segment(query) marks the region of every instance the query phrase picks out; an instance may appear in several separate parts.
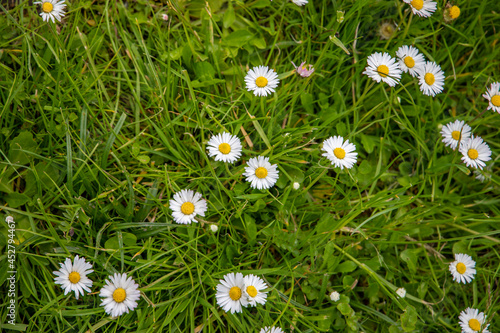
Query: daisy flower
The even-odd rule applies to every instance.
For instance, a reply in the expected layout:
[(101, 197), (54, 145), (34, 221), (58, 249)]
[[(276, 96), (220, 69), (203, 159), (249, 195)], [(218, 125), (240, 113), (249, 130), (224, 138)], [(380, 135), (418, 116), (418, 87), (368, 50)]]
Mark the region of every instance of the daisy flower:
[(306, 62), (302, 62), (299, 66), (297, 66), (292, 62), (293, 65), (296, 69), (297, 74), (298, 74), (302, 77), (309, 77), (314, 71), (313, 65), (311, 64), (306, 65)]
[(379, 27), (378, 34), (381, 40), (387, 40), (391, 38), (395, 32), (397, 27), (393, 22), (389, 21), (383, 21)]
[(442, 140), (445, 146), (450, 146), (454, 151), (457, 147), (460, 141), (464, 141), (470, 138), (471, 134), (471, 127), (463, 121), (456, 120), (455, 122), (451, 122), (442, 127), (441, 134), (443, 138)]
[(405, 288), (399, 288), (396, 290), (396, 294), (401, 298), (404, 298), (406, 296), (406, 292)]
[(259, 333), (284, 333), (284, 332), (281, 328), (275, 327), (271, 327), (265, 326), (267, 327), (262, 328)]
[(440, 66), (433, 62), (428, 61), (423, 66), (418, 69), (418, 72), (420, 88), (424, 95), (433, 96), (443, 91), (444, 81), (444, 73), (441, 69)]
[(108, 276), (110, 280), (105, 280), (106, 284), (101, 290), (99, 296), (104, 298), (100, 306), (104, 306), (105, 312), (113, 317), (117, 317), (134, 309), (137, 305), (137, 301), (140, 297), (140, 291), (137, 290), (138, 286), (132, 278), (133, 277), (127, 277), (127, 273), (121, 274), (116, 273), (112, 276)]
[(382, 81), (393, 87), (398, 84), (401, 77), (402, 72), (398, 64), (395, 59), (391, 57), (388, 53), (380, 53), (376, 52), (369, 56), (367, 60), (367, 64), (368, 64), (363, 73), (367, 75), (378, 83)]
[(435, 1), (425, 0), (403, 0), (403, 1), (411, 6), (413, 14), (420, 15), (418, 16), (424, 17), (428, 17), (432, 15), (437, 8), (437, 5)]
[(486, 333), (490, 333), (487, 329), (489, 325), (484, 326), (486, 319), (486, 315), (482, 312), (480, 312), (476, 309), (471, 308), (467, 308), (467, 309), (461, 312), (459, 317), (460, 323), (461, 328), (462, 326), (462, 333), (475, 333), (479, 332)]
[(79, 294), (84, 295), (84, 291), (91, 292), (90, 288), (93, 284), (93, 281), (86, 277), (87, 275), (93, 272), (91, 264), (86, 262), (85, 258), (80, 258), (76, 255), (72, 264), (71, 259), (67, 258), (64, 263), (60, 263), (61, 269), (52, 273), (57, 276), (54, 280), (56, 284), (60, 284), (64, 291), (64, 295), (68, 294), (70, 291), (74, 291), (76, 299), (79, 299)]
[(271, 164), (268, 157), (258, 156), (259, 157), (250, 158), (245, 169), (243, 175), (247, 177), (245, 181), (251, 182), (250, 187), (261, 190), (264, 189), (268, 189), (274, 186), (279, 176), (279, 172), (276, 164)]
[(260, 278), (251, 274), (244, 277), (244, 285), (243, 292), (248, 301), (249, 305), (254, 306), (258, 303), (264, 305), (266, 302), (267, 294), (261, 290), (268, 288), (267, 284)]
[(472, 135), (469, 139), (461, 141), (459, 152), (463, 154), (462, 159), (467, 166), (482, 169), (486, 165), (485, 162), (491, 160), (491, 151), (489, 147), (483, 140), (481, 137), (475, 137)]
[(41, 4), (42, 10), (40, 14), (43, 20), (48, 22), (50, 19), (54, 24), (56, 20), (60, 22), (62, 17), (66, 14), (64, 12), (66, 4), (64, 4), (65, 0), (60, 1), (58, 0), (43, 0), (38, 2), (34, 2), (34, 4)]
[(418, 74), (417, 69), (425, 64), (425, 60), (424, 56), (420, 53), (418, 49), (412, 46), (403, 45), (399, 48), (396, 53), (401, 70), (406, 73), (408, 72), (411, 76), (416, 77)]
[(455, 254), (455, 261), (449, 264), (449, 269), (453, 277), (453, 280), (457, 282), (466, 284), (473, 280), (475, 273), (476, 275), (476, 270), (474, 269), (475, 265), (475, 261), (468, 255), (464, 254)]
[(488, 110), (491, 109), (496, 112), (500, 113), (500, 82), (494, 82), (496, 83), (492, 83), (490, 87), (485, 94), (481, 95), (489, 101)]
[(308, 0), (292, 0), (293, 3), (299, 6), (302, 6), (308, 3)]
[(461, 12), (459, 7), (455, 5), (452, 6), (452, 5), (448, 3), (446, 6), (446, 8), (443, 13), (444, 18), (446, 22), (450, 22), (458, 18), (459, 17)]
[(206, 199), (202, 199), (202, 195), (198, 193), (191, 190), (184, 189), (174, 194), (173, 199), (170, 200), (170, 207), (173, 211), (172, 215), (176, 223), (183, 224), (191, 224), (191, 222), (197, 222), (195, 218), (196, 215), (205, 216), (205, 212), (207, 209)]
[(242, 150), (242, 146), (240, 141), (237, 137), (225, 132), (226, 133), (219, 134), (212, 136), (208, 143), (209, 156), (215, 156), (215, 161), (222, 161), (226, 163), (233, 163), (239, 159), (241, 155)]
[(224, 277), (216, 287), (217, 291), (216, 295), (217, 303), (222, 307), (224, 311), (233, 313), (236, 312), (242, 312), (242, 306), (247, 306), (248, 302), (247, 298), (243, 296), (244, 284), (244, 278), (242, 273), (228, 273)]
[(266, 66), (258, 66), (250, 70), (244, 79), (246, 83), (246, 87), (248, 91), (253, 91), (255, 96), (266, 96), (271, 93), (274, 92), (279, 83), (278, 75), (274, 70), (270, 69)]
[(326, 157), (337, 167), (350, 169), (356, 162), (358, 153), (355, 152), (355, 145), (349, 142), (349, 140), (344, 141), (343, 137), (339, 136), (331, 137), (324, 141), (322, 149), (326, 152), (321, 155)]
[(333, 291), (330, 295), (330, 297), (331, 301), (336, 302), (340, 300), (340, 293), (336, 291)]

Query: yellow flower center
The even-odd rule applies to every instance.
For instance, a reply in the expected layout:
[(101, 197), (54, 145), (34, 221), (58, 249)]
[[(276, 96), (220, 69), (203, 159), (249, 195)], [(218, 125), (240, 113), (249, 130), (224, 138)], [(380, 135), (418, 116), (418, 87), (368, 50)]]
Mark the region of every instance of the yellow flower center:
[(69, 279), (72, 284), (75, 284), (79, 282), (80, 280), (80, 274), (77, 272), (74, 271), (69, 274)]
[(405, 65), (409, 68), (413, 68), (415, 66), (415, 62), (413, 58), (409, 56), (406, 56), (404, 59), (404, 61)]
[(258, 87), (262, 88), (266, 86), (267, 86), (268, 82), (268, 80), (264, 77), (261, 76), (257, 78), (255, 82)]
[(246, 290), (247, 293), (250, 297), (255, 298), (258, 293), (255, 287), (253, 286), (248, 286)]
[(500, 95), (493, 95), (495, 96), (491, 97), (491, 102), (494, 106), (499, 107), (500, 107)]
[(481, 325), (479, 321), (478, 320), (473, 318), (474, 319), (470, 319), (468, 323), (470, 328), (475, 331), (479, 331), (481, 329)]
[(453, 19), (455, 19), (459, 17), (460, 15), (460, 8), (457, 6), (452, 6), (449, 10), (449, 16)]
[(412, 0), (411, 3), (411, 4), (416, 10), (420, 10), (422, 9), (424, 4), (423, 0)]
[(242, 295), (242, 292), (240, 288), (235, 286), (231, 288), (229, 292), (229, 297), (234, 301), (236, 301), (240, 299)]
[(115, 302), (120, 303), (124, 301), (126, 297), (126, 291), (122, 288), (117, 288), (113, 293), (113, 298)]
[(186, 202), (182, 204), (181, 208), (181, 212), (185, 215), (189, 215), (193, 213), (195, 208), (193, 203), (190, 202)]
[(346, 154), (345, 150), (341, 148), (335, 148), (333, 152), (336, 157), (340, 159), (344, 159)]
[(478, 151), (475, 149), (469, 149), (467, 155), (468, 153), (469, 158), (473, 159), (474, 160), (478, 158)]
[(258, 178), (262, 179), (266, 177), (268, 174), (268, 173), (267, 169), (263, 167), (260, 167), (255, 170), (255, 174)]
[(458, 141), (459, 140), (461, 136), (461, 132), (459, 131), (453, 131), (451, 134), (451, 135), (453, 139)]
[(231, 151), (231, 146), (227, 143), (224, 143), (220, 144), (218, 148), (221, 153), (227, 155), (225, 154), (229, 154)]
[(466, 268), (465, 264), (464, 264), (460, 262), (456, 265), (456, 269), (459, 274), (464, 274), (466, 272)]
[(381, 77), (387, 77), (389, 73), (389, 68), (385, 65), (380, 65), (377, 67), (377, 71)]
[(431, 73), (426, 73), (424, 77), (425, 82), (429, 85), (433, 85), (435, 81), (435, 76)]
[(52, 12), (53, 8), (53, 4), (49, 2), (44, 2), (42, 5), (42, 9), (45, 13), (49, 13)]

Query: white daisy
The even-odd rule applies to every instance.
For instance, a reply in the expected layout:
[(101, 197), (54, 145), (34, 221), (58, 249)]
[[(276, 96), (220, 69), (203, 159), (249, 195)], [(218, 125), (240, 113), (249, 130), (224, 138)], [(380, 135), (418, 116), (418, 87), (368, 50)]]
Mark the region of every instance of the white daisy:
[(482, 312), (480, 312), (476, 309), (471, 308), (467, 308), (467, 309), (461, 312), (459, 317), (460, 323), (461, 328), (462, 326), (462, 333), (475, 333), (479, 332), (484, 333), (490, 333), (488, 330), (489, 324), (485, 325), (486, 319), (486, 315)]
[(428, 61), (421, 67), (417, 69), (418, 73), (420, 88), (424, 95), (433, 96), (443, 91), (444, 81), (444, 73), (441, 69), (440, 66), (433, 62)]
[(245, 78), (246, 85), (247, 91), (253, 91), (255, 96), (266, 96), (271, 93), (274, 92), (279, 83), (278, 75), (274, 70), (270, 69), (266, 66), (259, 66), (249, 70)]
[(442, 140), (445, 146), (450, 146), (454, 151), (460, 142), (469, 139), (471, 135), (471, 127), (463, 121), (457, 120), (455, 122), (451, 122), (442, 127), (441, 134), (443, 138)]
[(483, 140), (481, 137), (475, 137), (472, 135), (469, 139), (461, 141), (459, 152), (463, 154), (462, 159), (467, 166), (482, 169), (486, 165), (485, 162), (491, 160), (491, 151), (489, 147)]
[(40, 16), (42, 17), (43, 21), (47, 21), (52, 20), (53, 24), (56, 20), (60, 22), (62, 18), (65, 14), (64, 12), (66, 4), (64, 4), (65, 0), (60, 1), (58, 0), (43, 0), (38, 2), (34, 2), (34, 4), (41, 4), (42, 6)]
[(86, 262), (85, 258), (80, 258), (76, 255), (72, 264), (71, 260), (67, 258), (64, 263), (60, 263), (61, 267), (59, 271), (54, 271), (53, 274), (57, 276), (54, 280), (56, 284), (60, 284), (64, 291), (64, 295), (68, 294), (70, 291), (74, 291), (76, 299), (79, 299), (79, 294), (84, 295), (84, 291), (91, 292), (90, 288), (93, 284), (93, 281), (86, 277), (87, 275), (93, 272), (91, 264)]
[(476, 273), (475, 266), (475, 262), (469, 255), (463, 254), (455, 254), (455, 261), (449, 264), (449, 269), (453, 277), (453, 280), (457, 282), (466, 284), (473, 280), (474, 276)]
[(336, 302), (340, 300), (340, 293), (336, 291), (333, 291), (330, 295), (330, 297), (331, 301)]
[(405, 298), (406, 294), (406, 292), (405, 288), (399, 288), (396, 290), (396, 294), (401, 298)]
[(482, 95), (485, 98), (489, 101), (488, 110), (491, 109), (496, 112), (500, 113), (500, 82), (494, 82), (496, 83), (492, 83), (489, 89), (487, 89), (486, 93)]
[(174, 194), (173, 199), (169, 200), (170, 205), (170, 209), (173, 211), (172, 215), (176, 223), (183, 224), (191, 224), (191, 222), (197, 222), (195, 218), (197, 215), (204, 216), (207, 209), (207, 204), (205, 199), (202, 199), (202, 195), (198, 193), (191, 190), (184, 189)]
[(245, 169), (243, 175), (247, 177), (245, 181), (251, 182), (250, 186), (259, 190), (266, 189), (273, 187), (277, 180), (279, 176), (279, 172), (276, 164), (271, 164), (268, 157), (258, 156), (259, 157), (250, 158)]
[(241, 155), (242, 150), (242, 146), (240, 141), (237, 137), (225, 132), (211, 137), (208, 143), (209, 156), (215, 156), (215, 161), (222, 161), (226, 163), (233, 163), (239, 159)]
[(254, 306), (258, 303), (263, 305), (266, 303), (267, 293), (261, 291), (268, 288), (267, 284), (260, 278), (252, 274), (251, 274), (244, 277), (244, 285), (243, 292), (248, 301), (249, 305)]
[(121, 274), (116, 273), (112, 276), (108, 276), (110, 280), (105, 280), (106, 284), (101, 290), (99, 296), (104, 298), (100, 306), (104, 306), (105, 312), (113, 317), (117, 317), (134, 309), (137, 305), (137, 301), (140, 297), (140, 291), (138, 291), (138, 286), (132, 278), (133, 277), (127, 277), (127, 273)]
[(350, 143), (349, 140), (344, 141), (343, 137), (338, 136), (331, 137), (324, 141), (322, 149), (326, 152), (321, 155), (326, 157), (337, 167), (350, 169), (356, 162), (358, 153), (354, 152), (356, 148), (354, 144)]
[(294, 190), (298, 190), (300, 187), (300, 183), (296, 182), (293, 183), (293, 188)]
[(417, 69), (425, 65), (425, 60), (424, 56), (420, 53), (418, 49), (412, 46), (403, 45), (396, 52), (396, 54), (401, 70), (406, 73), (408, 72), (411, 76), (416, 77), (418, 73)]
[(308, 3), (308, 0), (292, 0), (293, 3), (299, 6), (302, 6)]
[(275, 327), (271, 327), (265, 326), (267, 327), (262, 328), (259, 333), (284, 333), (284, 332), (281, 328)]
[(238, 312), (242, 312), (242, 306), (247, 306), (248, 302), (247, 298), (243, 296), (244, 284), (244, 278), (242, 273), (230, 273), (225, 275), (223, 280), (219, 280), (220, 282), (217, 286), (217, 291), (216, 296), (217, 302), (226, 312), (230, 311), (231, 313)]
[(387, 53), (379, 53), (377, 52), (370, 55), (367, 60), (367, 64), (368, 64), (363, 73), (367, 75), (378, 83), (382, 81), (393, 87), (398, 84), (401, 77), (402, 72), (399, 66), (398, 62)]
[(424, 17), (428, 17), (432, 15), (436, 10), (437, 8), (437, 4), (435, 1), (425, 0), (403, 0), (403, 1), (411, 6), (413, 14), (420, 15), (418, 16)]

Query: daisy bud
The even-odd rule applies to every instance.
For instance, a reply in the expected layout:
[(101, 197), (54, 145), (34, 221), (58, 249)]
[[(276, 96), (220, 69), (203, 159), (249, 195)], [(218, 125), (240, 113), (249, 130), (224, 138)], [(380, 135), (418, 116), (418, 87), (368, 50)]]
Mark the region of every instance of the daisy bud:
[(333, 291), (330, 295), (330, 299), (334, 302), (336, 302), (340, 300), (340, 295), (337, 291)]
[(404, 298), (406, 296), (406, 292), (405, 288), (398, 288), (396, 291), (396, 293), (399, 297)]
[(293, 189), (298, 190), (300, 188), (300, 184), (298, 182), (294, 182), (293, 185)]
[(218, 226), (214, 224), (210, 225), (210, 228), (213, 233), (216, 233), (218, 230)]

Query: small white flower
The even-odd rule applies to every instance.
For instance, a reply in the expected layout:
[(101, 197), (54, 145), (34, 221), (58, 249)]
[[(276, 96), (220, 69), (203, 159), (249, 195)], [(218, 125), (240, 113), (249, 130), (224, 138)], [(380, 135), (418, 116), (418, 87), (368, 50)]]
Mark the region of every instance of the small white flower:
[(261, 291), (268, 288), (267, 284), (260, 278), (254, 275), (250, 274), (244, 277), (244, 285), (243, 292), (248, 301), (249, 305), (254, 306), (258, 303), (263, 305), (266, 303), (267, 293)]
[(401, 70), (406, 73), (408, 72), (411, 76), (416, 77), (418, 73), (417, 69), (425, 65), (425, 60), (424, 56), (420, 53), (418, 49), (412, 46), (403, 45), (396, 52), (396, 54)]
[(441, 134), (443, 138), (442, 140), (445, 146), (450, 146), (454, 150), (456, 149), (459, 143), (470, 138), (471, 134), (471, 127), (463, 121), (457, 120), (455, 122), (451, 122), (442, 127)]
[(299, 66), (296, 66), (293, 61), (292, 63), (293, 65), (296, 69), (297, 74), (298, 74), (302, 77), (309, 77), (314, 71), (313, 65), (311, 64), (306, 65), (306, 62), (302, 62)]
[(247, 306), (248, 302), (247, 298), (243, 296), (244, 284), (244, 279), (242, 273), (228, 273), (224, 277), (216, 287), (217, 291), (216, 295), (217, 303), (222, 307), (224, 311), (233, 313), (238, 312), (242, 312), (242, 306)]
[(267, 327), (262, 328), (259, 333), (284, 333), (284, 332), (281, 328), (275, 327), (271, 327), (265, 326)]
[(86, 262), (85, 258), (80, 258), (76, 255), (72, 265), (71, 259), (67, 258), (64, 263), (60, 263), (61, 267), (59, 271), (54, 271), (53, 274), (57, 276), (54, 280), (56, 284), (60, 284), (64, 291), (64, 295), (68, 294), (70, 291), (74, 291), (76, 299), (79, 299), (79, 294), (84, 295), (84, 290), (87, 292), (91, 292), (90, 288), (93, 284), (93, 281), (88, 278), (87, 275), (93, 272), (91, 264)]
[(218, 226), (216, 224), (212, 224), (211, 223), (210, 228), (213, 233), (216, 233), (218, 230)]
[(494, 82), (496, 83), (492, 83), (489, 89), (487, 89), (486, 93), (482, 95), (485, 98), (489, 101), (488, 110), (491, 109), (496, 112), (500, 113), (500, 82)]
[(469, 255), (463, 254), (455, 254), (455, 261), (449, 264), (449, 269), (453, 277), (453, 280), (457, 282), (466, 284), (473, 280), (476, 273), (475, 266), (475, 262)]
[(402, 0), (406, 3), (410, 5), (413, 13), (422, 17), (429, 17), (435, 12), (437, 8), (437, 4), (435, 1), (425, 0)]
[(173, 199), (169, 200), (170, 205), (170, 209), (173, 211), (172, 215), (176, 223), (183, 224), (191, 224), (191, 222), (197, 222), (195, 218), (196, 215), (205, 216), (205, 212), (207, 209), (207, 204), (205, 199), (202, 199), (202, 195), (198, 193), (191, 190), (184, 189), (174, 194)]
[(121, 274), (116, 273), (112, 276), (109, 276), (109, 280), (105, 280), (106, 284), (101, 290), (99, 296), (104, 298), (100, 306), (104, 306), (105, 312), (113, 317), (117, 317), (134, 309), (137, 307), (137, 301), (140, 297), (140, 291), (138, 291), (138, 286), (132, 278), (133, 277), (127, 277), (127, 273)]
[(169, 17), (167, 14), (162, 14), (162, 18), (164, 21), (168, 21)]
[(444, 83), (445, 76), (439, 65), (433, 62), (427, 61), (425, 65), (417, 70), (419, 75), (418, 76), (420, 88), (424, 95), (433, 96), (443, 91)]
[(459, 152), (462, 153), (462, 160), (467, 166), (482, 169), (486, 165), (485, 162), (491, 160), (491, 151), (489, 147), (483, 140), (481, 137), (475, 137), (472, 135), (469, 139), (461, 141)]
[(491, 333), (488, 331), (489, 323), (485, 327), (484, 325), (486, 321), (486, 315), (482, 312), (480, 312), (476, 309), (471, 308), (467, 308), (467, 309), (461, 312), (459, 317), (460, 325), (462, 329), (462, 333), (475, 333), (479, 332), (484, 333)]
[(402, 72), (398, 63), (398, 62), (387, 53), (379, 53), (377, 52), (370, 55), (367, 60), (367, 64), (368, 64), (363, 73), (367, 75), (378, 83), (382, 81), (393, 87), (398, 84), (401, 77)]
[(55, 20), (61, 22), (62, 17), (66, 14), (64, 12), (66, 4), (64, 4), (65, 0), (60, 1), (58, 0), (43, 0), (38, 2), (34, 2), (34, 4), (41, 4), (42, 6), (40, 16), (42, 17), (43, 21), (47, 21), (52, 20), (53, 23), (55, 23)]
[(241, 155), (242, 150), (242, 146), (240, 141), (237, 137), (225, 132), (223, 133), (212, 136), (207, 145), (208, 145), (209, 156), (215, 156), (215, 161), (222, 161), (226, 163), (233, 163), (239, 159)]
[(253, 188), (261, 190), (264, 189), (268, 189), (274, 186), (279, 176), (279, 172), (276, 164), (271, 164), (268, 157), (259, 156), (250, 159), (247, 163), (247, 167), (245, 167), (245, 172), (242, 174), (247, 177), (246, 180), (252, 184), (249, 185)]
[(246, 85), (247, 91), (253, 91), (255, 96), (266, 96), (271, 93), (274, 92), (279, 83), (278, 75), (274, 70), (270, 69), (266, 66), (259, 66), (251, 69), (247, 74), (245, 78)]
[(298, 190), (300, 188), (300, 184), (298, 182), (294, 182), (293, 185), (293, 189)]
[(331, 301), (336, 302), (340, 300), (340, 296), (339, 292), (335, 291), (333, 291), (330, 295), (330, 297)]
[(351, 169), (356, 162), (358, 153), (355, 152), (355, 145), (349, 142), (349, 140), (344, 141), (343, 137), (339, 136), (331, 137), (324, 141), (322, 149), (326, 152), (321, 155), (326, 157), (337, 167)]
[(308, 0), (292, 0), (293, 3), (299, 6), (302, 6), (308, 3)]
[(396, 294), (401, 298), (405, 298), (406, 294), (406, 292), (405, 288), (399, 288), (396, 290)]

